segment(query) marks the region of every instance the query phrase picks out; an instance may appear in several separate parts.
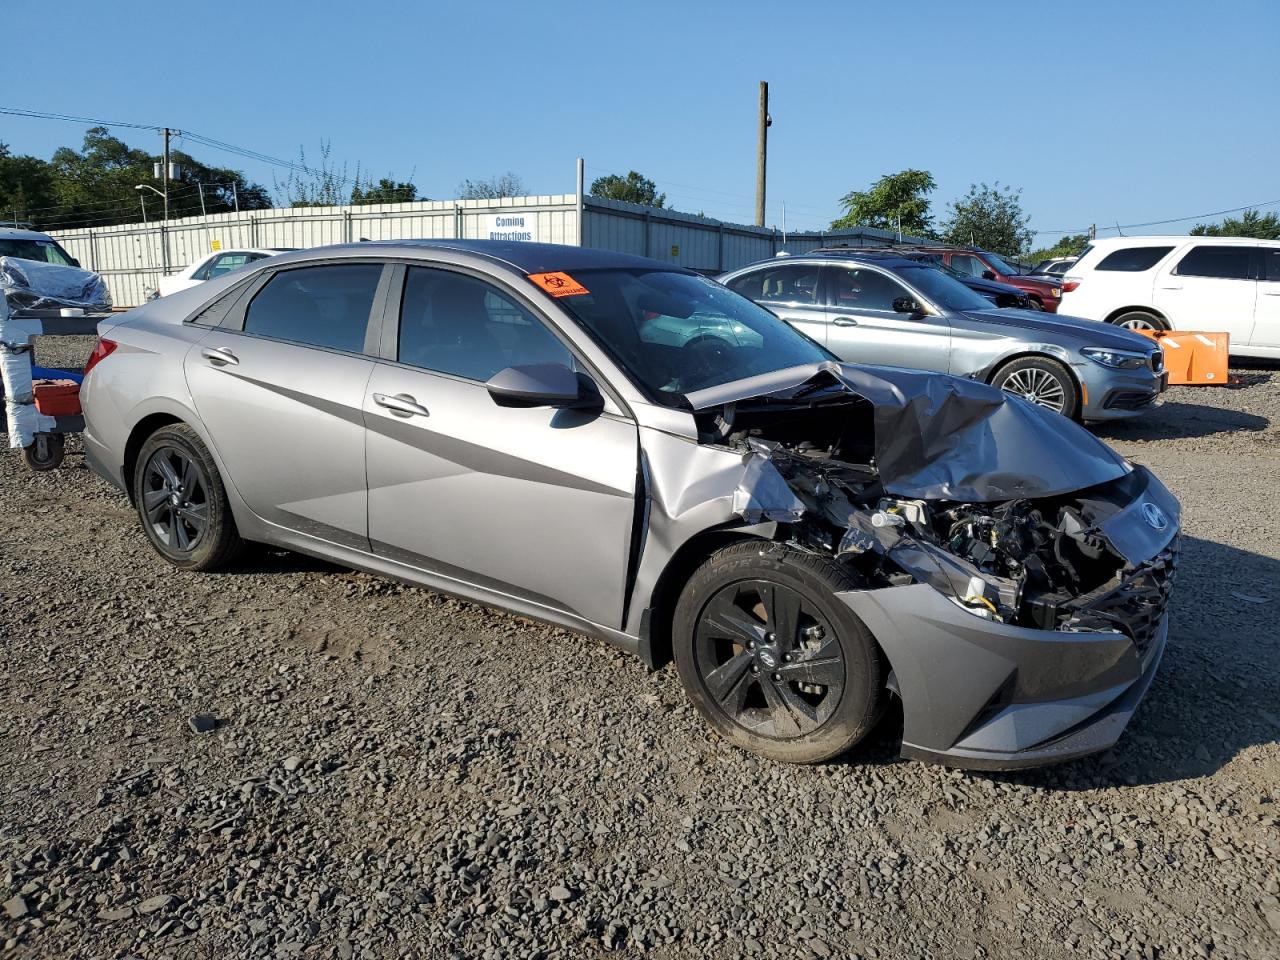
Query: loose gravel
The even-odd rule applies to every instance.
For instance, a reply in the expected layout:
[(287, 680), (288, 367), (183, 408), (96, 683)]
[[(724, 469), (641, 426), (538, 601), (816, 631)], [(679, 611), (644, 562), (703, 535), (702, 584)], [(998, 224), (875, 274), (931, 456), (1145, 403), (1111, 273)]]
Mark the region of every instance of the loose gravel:
[[(1044, 771), (980, 776), (896, 759), (899, 716), (843, 761), (804, 769), (758, 760), (714, 738), (687, 704), (671, 667), (655, 673), (602, 643), (433, 593), (263, 548), (226, 574), (183, 574), (165, 565), (148, 547), (124, 498), (87, 472), (76, 440), (61, 471), (35, 475), (9, 450), (0, 459), (0, 953), (17, 957), (261, 958), (754, 957), (1264, 958), (1280, 956), (1280, 486), (1280, 368), (1256, 366), (1240, 388), (1176, 389), (1143, 420), (1098, 430), (1124, 453), (1153, 467), (1183, 501), (1186, 535), (1169, 648), (1160, 675), (1122, 742), (1106, 755)], [(82, 343), (45, 341), (42, 361), (83, 362)]]

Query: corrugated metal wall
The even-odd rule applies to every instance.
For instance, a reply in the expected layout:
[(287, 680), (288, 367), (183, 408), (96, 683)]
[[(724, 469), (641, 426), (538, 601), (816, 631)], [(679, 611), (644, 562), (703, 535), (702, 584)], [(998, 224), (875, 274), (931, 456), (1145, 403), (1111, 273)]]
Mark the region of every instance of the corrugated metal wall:
[[(578, 219), (578, 197), (568, 194), (471, 201), (430, 201), (359, 206), (272, 209), (170, 220), (167, 224), (130, 224), (83, 231), (56, 231), (52, 234), (86, 267), (105, 275), (117, 307), (141, 304), (164, 273), (162, 244), (167, 244), (169, 273), (175, 273), (210, 252), (216, 240), (224, 250), (239, 247), (312, 247), (353, 241), (422, 238), (488, 238), (496, 215), (526, 217), (526, 230), (540, 242), (583, 245), (644, 256), (714, 275), (785, 251), (796, 255), (826, 244), (881, 245), (896, 239), (891, 232), (866, 228), (844, 231), (792, 233), (786, 236), (773, 229), (724, 222), (670, 210), (592, 197), (583, 197), (581, 234)], [(919, 238), (903, 237), (907, 242), (922, 242)]]

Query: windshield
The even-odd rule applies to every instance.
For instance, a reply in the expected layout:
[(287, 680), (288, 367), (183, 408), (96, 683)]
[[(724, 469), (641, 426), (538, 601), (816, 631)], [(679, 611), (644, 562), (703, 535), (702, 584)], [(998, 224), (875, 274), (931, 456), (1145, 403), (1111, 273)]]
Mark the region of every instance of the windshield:
[(559, 302), (656, 402), (671, 406), (686, 406), (685, 393), (803, 364), (837, 359), (831, 353), (769, 312), (712, 280), (699, 276), (663, 270), (633, 269), (574, 270), (573, 278), (586, 292), (561, 297)]
[(897, 269), (898, 274), (934, 304), (950, 310), (989, 310), (992, 306), (991, 302), (948, 274), (930, 265), (921, 264), (917, 266), (904, 266)]
[(0, 239), (0, 255), (67, 266), (73, 265), (71, 259), (57, 244), (50, 240), (26, 239)]
[(1017, 276), (1021, 273), (1020, 269), (1011, 265), (997, 254), (984, 250), (983, 255), (989, 264), (998, 273), (1005, 276)]

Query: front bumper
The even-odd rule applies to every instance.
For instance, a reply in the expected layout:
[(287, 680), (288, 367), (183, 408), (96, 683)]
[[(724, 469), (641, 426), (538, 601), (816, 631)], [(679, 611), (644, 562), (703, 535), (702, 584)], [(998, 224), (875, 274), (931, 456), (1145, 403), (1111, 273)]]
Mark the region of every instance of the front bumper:
[(1167, 375), (1147, 368), (1127, 369), (1114, 369), (1089, 361), (1074, 363), (1073, 368), (1084, 388), (1085, 400), (1081, 408), (1081, 420), (1094, 421), (1126, 418), (1136, 416), (1153, 406), (1167, 387)]
[(890, 662), (904, 712), (903, 756), (960, 767), (1001, 770), (1052, 764), (1104, 750), (1116, 743), (1155, 675), (1167, 638), (1167, 613), (1142, 648), (1125, 634), (1036, 630), (984, 620), (961, 609), (928, 585), (916, 585), (838, 594), (874, 633)]

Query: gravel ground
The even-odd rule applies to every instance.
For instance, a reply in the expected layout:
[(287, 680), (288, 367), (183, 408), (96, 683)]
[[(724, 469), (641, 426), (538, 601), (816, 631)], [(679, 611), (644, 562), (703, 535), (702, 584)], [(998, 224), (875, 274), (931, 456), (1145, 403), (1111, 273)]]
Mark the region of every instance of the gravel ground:
[[(605, 645), (556, 629), (300, 557), (261, 550), (231, 573), (179, 574), (151, 553), (124, 498), (88, 473), (74, 441), (62, 471), (36, 476), (5, 450), (0, 469), (0, 953), (17, 957), (592, 957), (612, 952), (655, 957), (1280, 957), (1280, 525), (1280, 368), (1253, 367), (1240, 389), (1176, 389), (1144, 420), (1099, 431), (1126, 454), (1153, 467), (1184, 502), (1186, 538), (1169, 649), (1160, 675), (1120, 746), (1102, 757), (1020, 775), (973, 775), (895, 759), (900, 716), (842, 762), (802, 769), (757, 760), (713, 738), (686, 702), (672, 667), (655, 673)], [(213, 716), (215, 729), (193, 733), (190, 717)], [(82, 361), (43, 345), (42, 361)]]

